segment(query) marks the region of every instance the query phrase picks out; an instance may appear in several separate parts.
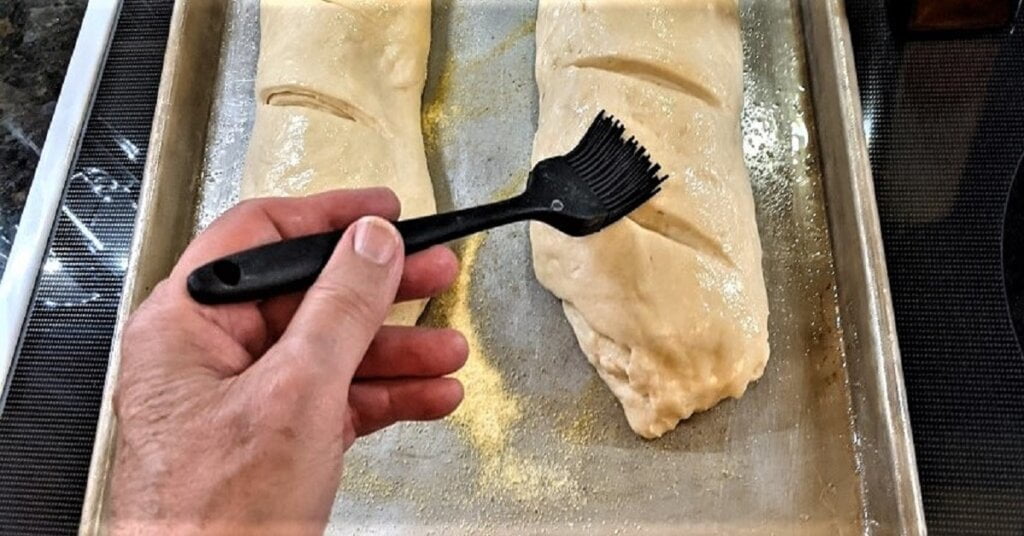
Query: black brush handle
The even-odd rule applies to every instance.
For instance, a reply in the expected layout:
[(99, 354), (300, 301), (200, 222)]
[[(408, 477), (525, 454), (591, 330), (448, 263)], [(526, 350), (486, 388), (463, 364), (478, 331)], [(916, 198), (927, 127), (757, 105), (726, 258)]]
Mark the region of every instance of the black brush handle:
[[(270, 298), (283, 294), (307, 289), (316, 279), (326, 264), (344, 232), (343, 229), (273, 243), (244, 251), (218, 259), (193, 271), (188, 278), (188, 289), (194, 300), (205, 304), (237, 303)], [(407, 255), (484, 230), (533, 217), (545, 209), (531, 204), (524, 195), (491, 204), (397, 222), (396, 227), (403, 237)]]

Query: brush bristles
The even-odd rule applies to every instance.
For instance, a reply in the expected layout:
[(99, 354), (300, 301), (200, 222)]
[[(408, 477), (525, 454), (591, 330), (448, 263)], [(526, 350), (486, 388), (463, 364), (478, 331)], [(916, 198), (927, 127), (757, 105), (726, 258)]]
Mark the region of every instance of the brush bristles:
[(645, 148), (640, 145), (635, 138), (623, 139), (625, 129), (621, 122), (601, 111), (580, 142), (566, 157), (573, 170), (587, 183), (590, 188), (602, 201), (609, 213), (608, 222), (620, 219), (640, 206), (660, 191), (660, 184), (669, 177), (657, 175), (661, 168), (652, 162)]

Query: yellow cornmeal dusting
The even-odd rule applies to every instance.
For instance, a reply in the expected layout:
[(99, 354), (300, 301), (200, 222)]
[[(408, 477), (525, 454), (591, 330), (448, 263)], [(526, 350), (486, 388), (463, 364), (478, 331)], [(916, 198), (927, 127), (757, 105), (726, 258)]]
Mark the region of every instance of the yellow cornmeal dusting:
[(452, 136), (456, 122), (475, 118), (484, 115), (490, 110), (493, 103), (474, 99), (479, 93), (473, 92), (460, 94), (454, 91), (454, 79), (459, 71), (473, 70), (485, 65), (506, 53), (515, 43), (533, 34), (535, 29), (535, 21), (530, 19), (517, 26), (496, 45), (481, 57), (465, 64), (462, 68), (450, 57), (445, 59), (441, 66), (436, 85), (423, 104), (421, 116), (421, 128), (426, 146), (430, 149), (435, 149), (441, 146), (444, 137)]
[(533, 35), (535, 31), (536, 22), (533, 18), (525, 20), (504, 37), (501, 41), (480, 58), (475, 59), (469, 63), (467, 67), (472, 68), (483, 65), (503, 55), (515, 44), (522, 39)]
[(594, 408), (599, 404), (599, 399), (605, 396), (605, 390), (603, 382), (595, 375), (591, 379), (585, 388), (573, 412), (565, 414), (559, 418), (559, 434), (564, 441), (576, 445), (586, 445), (591, 444), (598, 440), (601, 431), (607, 431), (608, 426), (599, 426), (599, 420), (598, 415)]
[[(525, 419), (525, 402), (512, 392), (483, 338), (481, 328), (488, 321), (472, 303), (475, 267), (487, 235), (479, 234), (466, 239), (461, 246), (462, 269), (451, 289), (431, 304), (430, 324), (455, 328), (465, 335), (469, 349), (469, 358), (465, 366), (455, 375), (465, 386), (465, 400), (449, 418), (472, 449), (477, 460), (475, 502), (497, 496), (523, 503), (540, 505), (556, 501), (564, 507), (585, 499), (572, 469), (561, 460), (537, 460), (511, 444), (514, 432)], [(451, 57), (444, 60), (434, 88), (423, 105), (421, 126), (428, 155), (448, 143), (459, 122), (488, 112), (491, 103), (472, 101), (472, 95), (459, 95), (455, 87), (456, 79), (467, 70), (475, 68), (506, 53), (515, 43), (533, 33), (535, 23), (531, 20), (518, 26), (482, 58), (460, 66)], [(351, 493), (380, 499), (405, 498), (420, 504), (421, 510), (437, 490), (415, 490), (363, 468), (346, 475), (346, 487)], [(513, 173), (507, 185), (494, 192), (493, 200), (510, 197), (522, 192), (528, 177), (528, 169)]]
[(514, 499), (521, 502), (544, 502), (555, 500), (570, 504), (578, 500), (580, 496), (579, 487), (571, 472), (565, 467), (545, 462), (537, 462), (525, 459), (516, 452), (510, 452), (505, 456), (486, 460), (481, 479), (497, 477), (496, 483)]
[(521, 169), (512, 175), (507, 185), (495, 192), (492, 197), (491, 201), (496, 201), (505, 199), (522, 193), (525, 188), (529, 175), (529, 170)]
[[(509, 443), (513, 430), (523, 417), (522, 402), (510, 391), (487, 349), (475, 320), (479, 320), (479, 313), (472, 308), (471, 294), (474, 287), (472, 274), (487, 235), (477, 234), (462, 243), (462, 269), (450, 291), (441, 297), (437, 305), (442, 312), (442, 323), (463, 332), (469, 346), (469, 358), (465, 366), (455, 375), (465, 386), (465, 400), (450, 418), (468, 440), (479, 458), (478, 485), (480, 489), (501, 492), (518, 501), (529, 502), (554, 500), (569, 501), (579, 496), (578, 486), (569, 470), (556, 464), (528, 459)], [(523, 170), (513, 175), (508, 185), (497, 191), (493, 198), (504, 198), (519, 192), (529, 175)]]
[(463, 333), (468, 343), (470, 357), (465, 366), (455, 375), (466, 388), (465, 400), (451, 417), (454, 422), (464, 428), (474, 446), (483, 455), (492, 456), (506, 449), (509, 431), (521, 417), (519, 402), (506, 391), (503, 378), (492, 364), (477, 333), (473, 320), (470, 302), (471, 272), (486, 235), (477, 234), (464, 241), (462, 252), (462, 269), (450, 292), (451, 299), (450, 306), (446, 308), (449, 325)]
[(563, 432), (563, 437), (567, 440), (579, 444), (585, 444), (594, 437), (594, 433), (597, 422), (596, 416), (592, 410), (584, 409)]
[(363, 464), (353, 464), (353, 467), (346, 467), (345, 474), (341, 489), (345, 492), (354, 496), (361, 496), (376, 499), (388, 499), (394, 496), (400, 489), (395, 482), (381, 477), (370, 470)]
[(425, 143), (429, 147), (438, 147), (440, 143), (440, 133), (446, 130), (452, 118), (458, 115), (459, 107), (451, 102), (452, 84), (453, 75), (456, 69), (454, 59), (446, 58), (441, 68), (437, 84), (431, 96), (423, 105), (421, 117), (421, 127)]

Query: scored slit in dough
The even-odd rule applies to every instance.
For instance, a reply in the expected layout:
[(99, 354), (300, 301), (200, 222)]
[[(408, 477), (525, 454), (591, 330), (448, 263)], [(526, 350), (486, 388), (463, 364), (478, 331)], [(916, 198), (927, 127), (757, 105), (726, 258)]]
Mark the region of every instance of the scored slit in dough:
[(594, 235), (575, 239), (542, 224), (531, 224), (534, 269), (540, 282), (563, 301), (563, 308), (584, 353), (622, 405), (631, 428), (642, 437), (657, 438), (694, 413), (712, 407), (726, 397), (741, 397), (748, 384), (761, 376), (768, 358), (766, 292), (761, 269), (761, 252), (752, 194), (742, 155), (739, 120), (742, 97), (742, 57), (736, 0), (539, 0), (536, 75), (540, 92), (540, 110), (533, 154), (534, 162), (569, 151), (602, 108), (622, 120), (670, 176), (661, 193), (627, 218)]
[[(420, 119), (421, 98), (425, 81), (430, 39), (430, 0), (261, 0), (261, 38), (256, 83), (256, 114), (241, 185), (241, 198), (307, 195), (339, 188), (390, 187), (402, 202), (403, 219), (436, 213), (434, 194), (427, 168)], [(396, 304), (388, 318), (388, 324), (413, 325), (424, 309), (426, 300)]]

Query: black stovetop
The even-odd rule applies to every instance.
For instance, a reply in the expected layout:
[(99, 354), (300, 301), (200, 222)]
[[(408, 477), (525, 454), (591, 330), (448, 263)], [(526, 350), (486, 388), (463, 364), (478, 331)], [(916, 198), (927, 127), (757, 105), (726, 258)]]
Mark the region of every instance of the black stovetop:
[(896, 36), (888, 22), (882, 0), (849, 0), (847, 4), (891, 285), (927, 523), (931, 534), (1024, 534), (1024, 359), (1014, 328), (1007, 297), (1020, 308), (1021, 273), (1019, 263), (1021, 242), (1020, 211), (1008, 212), (1019, 226), (1004, 226), (1008, 195), (1024, 146), (1024, 26), (984, 34), (921, 38)]

